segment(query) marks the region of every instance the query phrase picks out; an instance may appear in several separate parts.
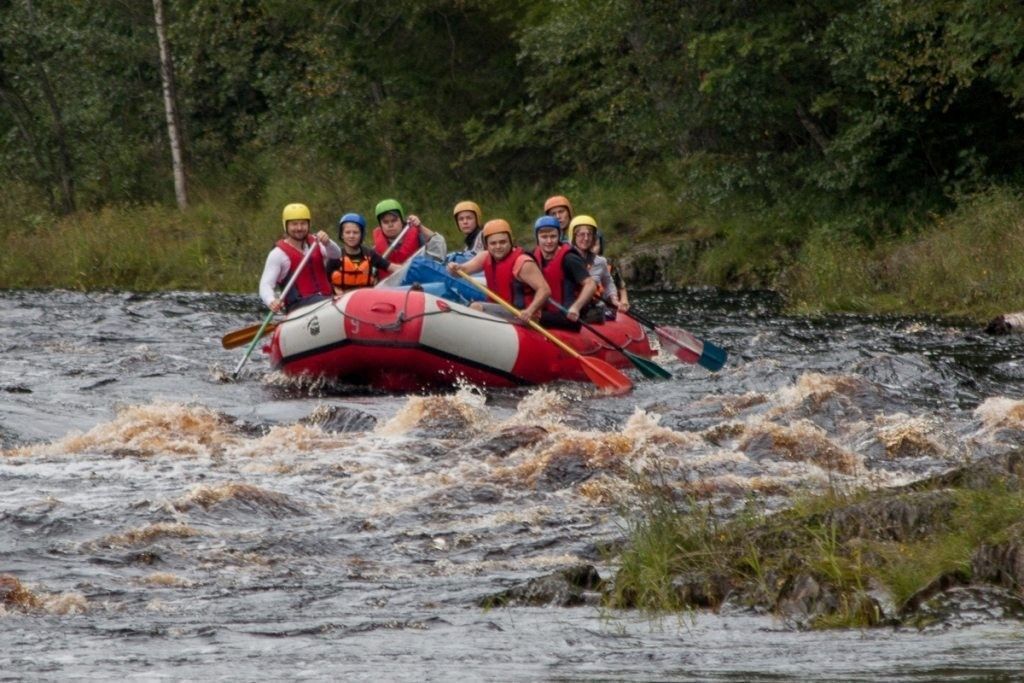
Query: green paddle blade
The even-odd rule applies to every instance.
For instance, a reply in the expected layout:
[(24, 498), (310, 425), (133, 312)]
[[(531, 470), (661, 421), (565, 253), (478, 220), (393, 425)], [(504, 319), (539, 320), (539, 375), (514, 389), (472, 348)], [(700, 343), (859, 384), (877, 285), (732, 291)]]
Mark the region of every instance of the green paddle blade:
[(646, 377), (652, 379), (670, 379), (674, 376), (670, 372), (655, 362), (623, 349), (622, 352), (633, 365)]

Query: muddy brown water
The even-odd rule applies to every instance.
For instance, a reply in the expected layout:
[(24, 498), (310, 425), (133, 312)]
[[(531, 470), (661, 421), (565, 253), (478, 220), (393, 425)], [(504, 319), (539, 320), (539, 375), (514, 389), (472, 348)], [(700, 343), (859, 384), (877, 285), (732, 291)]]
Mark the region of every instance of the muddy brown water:
[[(466, 386), (445, 394), (398, 395), (292, 380), (272, 373), (258, 353), (235, 382), (225, 380), (243, 353), (221, 349), (220, 336), (261, 318), (253, 297), (180, 292), (163, 294), (39, 292), (0, 292), (0, 574), (16, 577), (32, 603), (0, 607), (0, 679), (141, 678), (420, 680), (969, 680), (983, 675), (1010, 681), (1024, 666), (1024, 628), (985, 614), (927, 630), (798, 632), (768, 616), (731, 612), (663, 618), (593, 607), (480, 609), (479, 598), (577, 562), (592, 562), (605, 579), (614, 575), (614, 557), (602, 549), (621, 542), (636, 504), (636, 486), (650, 478), (728, 509), (751, 496), (780, 507), (794, 494), (834, 486), (893, 486), (1018, 445), (1024, 432), (1023, 338), (992, 338), (956, 321), (870, 316), (786, 317), (771, 293), (691, 292), (637, 296), (637, 305), (658, 322), (684, 327), (729, 349), (730, 363), (717, 375), (660, 355), (675, 380), (642, 380), (626, 398), (603, 398), (581, 383), (494, 392)], [(535, 433), (518, 449), (510, 435)]]

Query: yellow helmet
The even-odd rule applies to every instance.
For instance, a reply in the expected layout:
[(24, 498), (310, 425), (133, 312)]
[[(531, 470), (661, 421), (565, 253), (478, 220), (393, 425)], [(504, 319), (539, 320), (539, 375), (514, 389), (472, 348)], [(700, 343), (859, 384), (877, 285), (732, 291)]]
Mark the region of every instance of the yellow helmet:
[(489, 237), (502, 232), (507, 232), (509, 235), (509, 239), (512, 240), (513, 238), (511, 227), (509, 223), (503, 219), (492, 219), (485, 224), (482, 231), (482, 238), (484, 245), (486, 245)]
[(472, 211), (476, 216), (477, 224), (480, 224), (482, 220), (482, 213), (480, 207), (475, 202), (469, 201), (461, 201), (454, 206), (453, 213), (453, 217), (457, 218), (459, 213), (466, 211)]
[(309, 209), (305, 204), (297, 203), (293, 203), (285, 206), (282, 212), (282, 224), (284, 229), (286, 229), (288, 220), (311, 220), (311, 214)]
[(568, 229), (568, 240), (570, 244), (574, 244), (574, 237), (575, 229), (580, 226), (587, 226), (592, 228), (596, 237), (598, 228), (596, 221), (594, 218), (588, 215), (579, 215), (571, 220)]

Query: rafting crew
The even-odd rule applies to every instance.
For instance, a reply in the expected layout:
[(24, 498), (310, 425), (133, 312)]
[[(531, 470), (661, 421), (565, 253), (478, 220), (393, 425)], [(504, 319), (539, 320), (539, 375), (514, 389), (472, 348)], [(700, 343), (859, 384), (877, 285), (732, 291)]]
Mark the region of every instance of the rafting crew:
[(329, 260), (327, 266), (335, 294), (340, 294), (346, 291), (376, 285), (380, 272), (389, 273), (397, 271), (399, 267), (372, 250), (363, 245), (365, 237), (366, 219), (359, 213), (346, 213), (338, 220), (338, 233), (341, 244), (341, 258)]
[(396, 240), (400, 240), (389, 255), (389, 261), (393, 264), (403, 264), (432, 238), (437, 234), (424, 226), (416, 215), (409, 215), (407, 221), (402, 205), (395, 199), (385, 199), (376, 204), (375, 215), (378, 223), (373, 232), (374, 251), (379, 255), (383, 256)]
[[(519, 320), (524, 323), (541, 318), (540, 312), (551, 294), (551, 290), (537, 263), (522, 248), (515, 246), (510, 224), (503, 219), (492, 219), (485, 224), (482, 230), (482, 238), (485, 250), (464, 263), (450, 263), (446, 266), (451, 274), (484, 272), (487, 287), (520, 311)], [(509, 314), (500, 304), (472, 302), (471, 308), (504, 317)]]
[[(264, 303), (274, 312), (288, 311), (295, 307), (331, 297), (333, 290), (327, 274), (326, 262), (330, 259), (340, 259), (341, 249), (323, 230), (311, 235), (311, 212), (305, 204), (293, 203), (285, 206), (282, 212), (283, 237), (277, 241), (274, 248), (268, 254), (260, 281), (259, 294)], [(316, 249), (319, 253), (312, 253), (285, 297), (280, 299), (275, 290), (289, 281), (297, 270), (310, 249)]]

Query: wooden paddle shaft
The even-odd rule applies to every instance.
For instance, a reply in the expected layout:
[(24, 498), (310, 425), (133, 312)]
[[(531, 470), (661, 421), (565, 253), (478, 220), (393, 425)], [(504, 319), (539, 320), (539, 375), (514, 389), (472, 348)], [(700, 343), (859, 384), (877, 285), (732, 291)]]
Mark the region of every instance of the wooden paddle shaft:
[[(496, 302), (517, 317), (521, 315), (521, 311), (495, 293), (485, 286), (481, 284), (462, 270), (458, 270), (459, 275), (492, 298)], [(531, 319), (528, 323), (531, 327), (542, 334), (550, 341), (574, 358), (581, 358), (581, 354), (556, 337), (537, 323)]]

